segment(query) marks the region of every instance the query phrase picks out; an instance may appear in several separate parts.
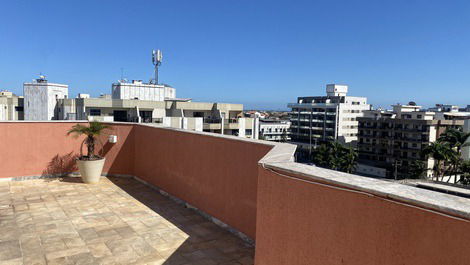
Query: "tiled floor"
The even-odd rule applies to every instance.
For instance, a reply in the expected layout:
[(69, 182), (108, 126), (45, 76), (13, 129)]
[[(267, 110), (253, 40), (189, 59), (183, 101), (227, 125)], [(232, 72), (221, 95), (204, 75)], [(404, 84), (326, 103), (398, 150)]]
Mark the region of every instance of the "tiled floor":
[(254, 249), (236, 237), (203, 218), (192, 210), (185, 208), (135, 180), (124, 178), (103, 178), (100, 184), (92, 185), (83, 184), (76, 178), (67, 178), (62, 180), (36, 180), (13, 182), (0, 182), (0, 264), (161, 264), (253, 264)]

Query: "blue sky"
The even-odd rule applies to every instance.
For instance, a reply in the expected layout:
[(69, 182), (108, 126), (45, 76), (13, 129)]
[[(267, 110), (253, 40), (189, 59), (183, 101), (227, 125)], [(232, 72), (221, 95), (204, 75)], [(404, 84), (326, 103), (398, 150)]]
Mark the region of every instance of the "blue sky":
[(148, 80), (152, 75), (151, 48), (160, 48), (164, 54), (164, 60), (160, 73), (160, 80), (177, 88), (177, 96), (202, 101), (244, 103), (246, 108), (286, 109), (286, 103), (295, 101), (297, 96), (323, 95), (325, 84), (337, 82), (350, 85), (350, 95), (368, 97), (371, 104), (383, 106), (413, 100), (425, 106), (440, 103), (470, 105), (470, 1), (351, 1), (266, 1), (262, 0), (112, 1), (2, 1), (0, 20), (0, 89), (8, 89), (22, 95), (22, 83), (29, 81), (41, 72), (46, 74), (50, 82), (69, 83), (71, 96), (81, 92), (97, 96), (101, 93), (110, 93), (111, 84), (120, 78), (122, 67), (126, 78)]

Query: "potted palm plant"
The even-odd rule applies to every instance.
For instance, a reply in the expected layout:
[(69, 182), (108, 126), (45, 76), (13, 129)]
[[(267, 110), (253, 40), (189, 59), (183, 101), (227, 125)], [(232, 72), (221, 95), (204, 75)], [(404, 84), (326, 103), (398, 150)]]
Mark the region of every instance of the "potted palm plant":
[(72, 135), (77, 138), (82, 135), (86, 137), (81, 145), (85, 144), (87, 147), (87, 155), (83, 155), (81, 147), (80, 150), (80, 155), (77, 159), (77, 163), (81, 176), (83, 182), (88, 183), (98, 183), (101, 175), (105, 160), (105, 158), (95, 154), (95, 145), (97, 141), (97, 137), (103, 134), (105, 129), (111, 128), (109, 126), (96, 121), (91, 121), (88, 126), (83, 125), (79, 124), (74, 125), (68, 132), (67, 135)]

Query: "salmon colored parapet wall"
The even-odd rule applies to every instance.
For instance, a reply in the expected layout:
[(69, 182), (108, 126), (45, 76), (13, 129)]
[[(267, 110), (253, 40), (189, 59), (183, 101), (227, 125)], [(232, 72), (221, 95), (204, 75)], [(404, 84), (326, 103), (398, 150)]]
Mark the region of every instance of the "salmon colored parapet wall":
[[(113, 128), (112, 134), (117, 136), (117, 144), (107, 143), (105, 135), (102, 140), (106, 163), (103, 171), (109, 174), (138, 176), (142, 179), (191, 204), (253, 238), (255, 237), (256, 223), (257, 162), (270, 150), (271, 146), (226, 138), (133, 124), (112, 124)], [(10, 123), (0, 123), (0, 134), (5, 152), (0, 152), (1, 169), (0, 178), (13, 177), (50, 175), (76, 171), (74, 160), (79, 153), (81, 140), (66, 136), (67, 131), (76, 123), (68, 122), (35, 122), (31, 123), (14, 122)]]
[(271, 146), (244, 141), (165, 129), (157, 129), (146, 126), (136, 126), (134, 129), (136, 154), (134, 162), (134, 174), (146, 181), (193, 205), (253, 238), (256, 232), (256, 200), (258, 176), (257, 165), (259, 160), (270, 150)]
[[(2, 164), (0, 172), (0, 178), (13, 177), (52, 175), (76, 171), (74, 164), (75, 157), (79, 155), (82, 141), (82, 138), (76, 139), (67, 136), (67, 131), (76, 123), (62, 122), (37, 122), (31, 123), (15, 122), (9, 123), (3, 121), (0, 125), (0, 136), (2, 140), (2, 152), (0, 152), (0, 160)], [(133, 125), (118, 125), (113, 125), (114, 131), (111, 133), (119, 135), (122, 140), (115, 144), (108, 144), (104, 136), (102, 140), (104, 147), (104, 151), (108, 159), (103, 172), (111, 172), (117, 174), (128, 174), (132, 170), (133, 156), (133, 138), (131, 134)]]
[[(206, 212), (256, 240), (255, 265), (306, 264), (337, 264), (364, 265), (421, 264), (431, 265), (454, 264), (470, 264), (466, 254), (470, 239), (469, 220), (459, 219), (362, 193), (352, 192), (292, 177), (292, 173), (285, 172), (283, 176), (256, 164), (270, 150), (271, 146), (225, 138), (131, 124), (112, 124), (119, 141), (114, 144), (103, 144), (107, 160), (104, 171), (113, 174), (135, 175)], [(13, 123), (1, 122), (0, 135), (2, 142), (0, 177), (35, 176), (73, 171), (73, 159), (79, 152), (81, 142), (65, 135), (74, 123), (60, 122)]]
[(260, 265), (294, 264), (299, 265), (324, 264), (373, 265), (378, 264), (387, 265), (406, 264), (421, 265), (470, 264), (469, 256), (464, 254), (470, 243), (470, 228), (469, 221), (366, 194), (292, 177), (292, 173), (271, 171), (260, 166), (258, 188), (258, 205), (255, 264)]

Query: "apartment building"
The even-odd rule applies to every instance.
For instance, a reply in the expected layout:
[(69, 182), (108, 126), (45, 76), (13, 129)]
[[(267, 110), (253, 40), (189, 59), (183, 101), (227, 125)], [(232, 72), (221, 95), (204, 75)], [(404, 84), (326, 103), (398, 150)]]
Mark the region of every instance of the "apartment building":
[(203, 131), (229, 135), (235, 135), (243, 137), (254, 138), (258, 137), (253, 132), (258, 128), (256, 123), (257, 119), (243, 117), (243, 104), (193, 102), (189, 99), (170, 99), (163, 101), (157, 101), (130, 99), (114, 99), (103, 97), (101, 98), (77, 98), (59, 99), (55, 114), (58, 120), (95, 120), (108, 122), (112, 121), (129, 122), (136, 122), (160, 124), (170, 127), (199, 131)]
[(164, 84), (143, 83), (142, 80), (132, 80), (132, 82), (128, 82), (125, 80), (121, 80), (116, 83), (112, 84), (112, 99), (135, 99), (151, 101), (163, 101), (166, 99), (176, 99), (176, 89), (168, 85)]
[(311, 148), (311, 144), (316, 145), (322, 142), (336, 140), (353, 145), (357, 142), (358, 124), (357, 118), (362, 116), (364, 111), (369, 110), (370, 106), (367, 102), (367, 97), (356, 97), (348, 96), (348, 85), (328, 84), (326, 87), (326, 96), (299, 97), (296, 103), (291, 103), (287, 106), (292, 109), (290, 113), (291, 129), (291, 140), (304, 149), (306, 147)]
[(0, 121), (20, 120), (24, 120), (24, 110), (23, 106), (24, 102), (24, 97), (18, 96), (13, 93), (9, 91), (0, 91)]
[(455, 105), (443, 104), (435, 104), (435, 106), (427, 109), (428, 111), (439, 112), (459, 112), (460, 109), (459, 106)]
[(261, 119), (259, 127), (259, 133), (260, 139), (271, 141), (291, 141), (290, 134), (290, 130), (291, 122), (289, 121), (283, 120)]
[(23, 84), (24, 102), (24, 116), (25, 120), (53, 120), (58, 99), (63, 99), (68, 97), (68, 85), (63, 84), (51, 83), (44, 76), (40, 76), (39, 78), (32, 81), (32, 82)]
[[(449, 128), (462, 128), (465, 120), (470, 117), (468, 113), (450, 112), (436, 112), (424, 110), (412, 102), (407, 105), (393, 105), (393, 110), (389, 111), (383, 110), (373, 110), (364, 112), (364, 117), (358, 117), (359, 127), (359, 140), (357, 145), (359, 154), (359, 161), (356, 169), (359, 174), (388, 178), (402, 178), (407, 176), (409, 171), (410, 166), (415, 160), (423, 161), (430, 170), (434, 164), (433, 159), (428, 159), (421, 154), (421, 150), (430, 143), (435, 141), (439, 136)], [(433, 171), (429, 170), (426, 175), (431, 176)]]
[(464, 112), (470, 112), (470, 105), (465, 106), (467, 107), (461, 108), (460, 107), (459, 111)]

